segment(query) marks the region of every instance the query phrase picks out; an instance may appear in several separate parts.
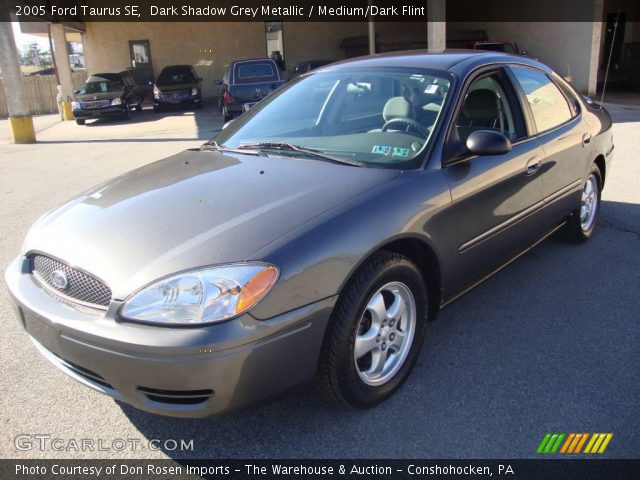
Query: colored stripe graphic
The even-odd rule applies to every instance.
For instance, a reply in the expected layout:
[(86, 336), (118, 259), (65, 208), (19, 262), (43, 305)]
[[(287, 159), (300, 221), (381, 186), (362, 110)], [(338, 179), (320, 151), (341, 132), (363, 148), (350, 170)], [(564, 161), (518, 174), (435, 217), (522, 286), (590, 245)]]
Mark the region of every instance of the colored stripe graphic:
[(599, 453), (603, 453), (607, 447), (613, 435), (612, 433), (594, 433), (591, 438), (585, 449), (584, 453), (591, 454)]
[(582, 448), (586, 441), (589, 436), (589, 434), (588, 433), (584, 433), (583, 432), (582, 437), (575, 449), (573, 453), (580, 453)]
[[(589, 454), (600, 454), (605, 451), (613, 436), (613, 433), (569, 433), (568, 435), (564, 433), (546, 433), (537, 449), (537, 454), (553, 454), (557, 453), (564, 454), (578, 454), (582, 453)], [(586, 442), (586, 449), (582, 450)]]

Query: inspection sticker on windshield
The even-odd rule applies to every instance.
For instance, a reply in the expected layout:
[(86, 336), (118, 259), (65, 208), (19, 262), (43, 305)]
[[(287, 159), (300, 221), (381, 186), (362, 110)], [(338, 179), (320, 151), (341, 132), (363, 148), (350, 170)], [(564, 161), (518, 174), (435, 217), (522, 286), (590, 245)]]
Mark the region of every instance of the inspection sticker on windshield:
[(408, 148), (394, 147), (393, 150), (392, 155), (394, 156), (403, 157), (407, 157), (409, 154), (409, 150)]
[(373, 154), (387, 155), (391, 154), (392, 150), (392, 146), (380, 145), (374, 145), (372, 151)]

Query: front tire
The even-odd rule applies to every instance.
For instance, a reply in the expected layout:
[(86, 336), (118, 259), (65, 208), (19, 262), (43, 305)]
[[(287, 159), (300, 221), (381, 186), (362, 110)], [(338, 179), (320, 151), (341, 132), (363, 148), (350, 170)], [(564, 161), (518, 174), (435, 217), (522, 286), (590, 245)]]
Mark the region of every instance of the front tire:
[(427, 289), (419, 268), (405, 256), (385, 251), (376, 254), (360, 268), (344, 289), (334, 309), (324, 340), (318, 369), (317, 378), (321, 391), (330, 399), (358, 408), (370, 408), (382, 402), (395, 393), (405, 381), (414, 365), (422, 344), (427, 323), (428, 301)]
[(85, 119), (76, 119), (75, 121), (77, 125), (81, 125), (79, 126), (85, 125)]
[(573, 243), (581, 243), (586, 241), (592, 237), (596, 228), (600, 209), (602, 178), (599, 167), (594, 163), (584, 183), (580, 203), (569, 219), (565, 229), (566, 238)]

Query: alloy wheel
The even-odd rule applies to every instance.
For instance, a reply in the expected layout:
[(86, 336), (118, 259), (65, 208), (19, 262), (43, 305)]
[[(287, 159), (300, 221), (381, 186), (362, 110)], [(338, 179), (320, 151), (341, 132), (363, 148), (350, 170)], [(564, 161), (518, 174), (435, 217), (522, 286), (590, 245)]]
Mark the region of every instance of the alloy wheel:
[(580, 210), (580, 224), (583, 231), (586, 232), (592, 227), (595, 220), (598, 207), (599, 198), (598, 191), (598, 181), (594, 173), (590, 174), (585, 183), (582, 195)]
[(400, 282), (390, 282), (375, 292), (368, 302), (359, 322), (355, 338), (354, 351), (354, 358), (356, 369), (361, 380), (369, 386), (378, 386), (386, 383), (394, 377), (404, 364), (412, 345), (416, 327), (416, 306), (413, 294), (407, 286)]

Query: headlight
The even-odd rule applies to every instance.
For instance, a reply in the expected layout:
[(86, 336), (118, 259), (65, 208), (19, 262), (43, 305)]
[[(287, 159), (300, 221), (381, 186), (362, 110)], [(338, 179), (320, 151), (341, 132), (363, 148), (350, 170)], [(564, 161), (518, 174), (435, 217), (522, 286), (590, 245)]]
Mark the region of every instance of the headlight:
[(153, 91), (154, 98), (159, 98), (161, 93), (159, 89), (154, 84)]
[(222, 321), (245, 312), (254, 306), (266, 295), (276, 282), (279, 274), (277, 267), (262, 262), (232, 264), (187, 271), (159, 280), (145, 287), (126, 300), (121, 310), (121, 315), (127, 319), (164, 324), (201, 324)]
[(196, 96), (198, 94), (198, 90), (197, 88), (193, 88), (191, 92), (192, 97), (193, 96)]
[(81, 108), (80, 102), (76, 101), (72, 101), (71, 104), (72, 110), (80, 110)]
[(122, 103), (122, 101), (120, 97), (116, 97), (118, 98), (114, 98), (111, 103), (112, 106), (121, 105)]

